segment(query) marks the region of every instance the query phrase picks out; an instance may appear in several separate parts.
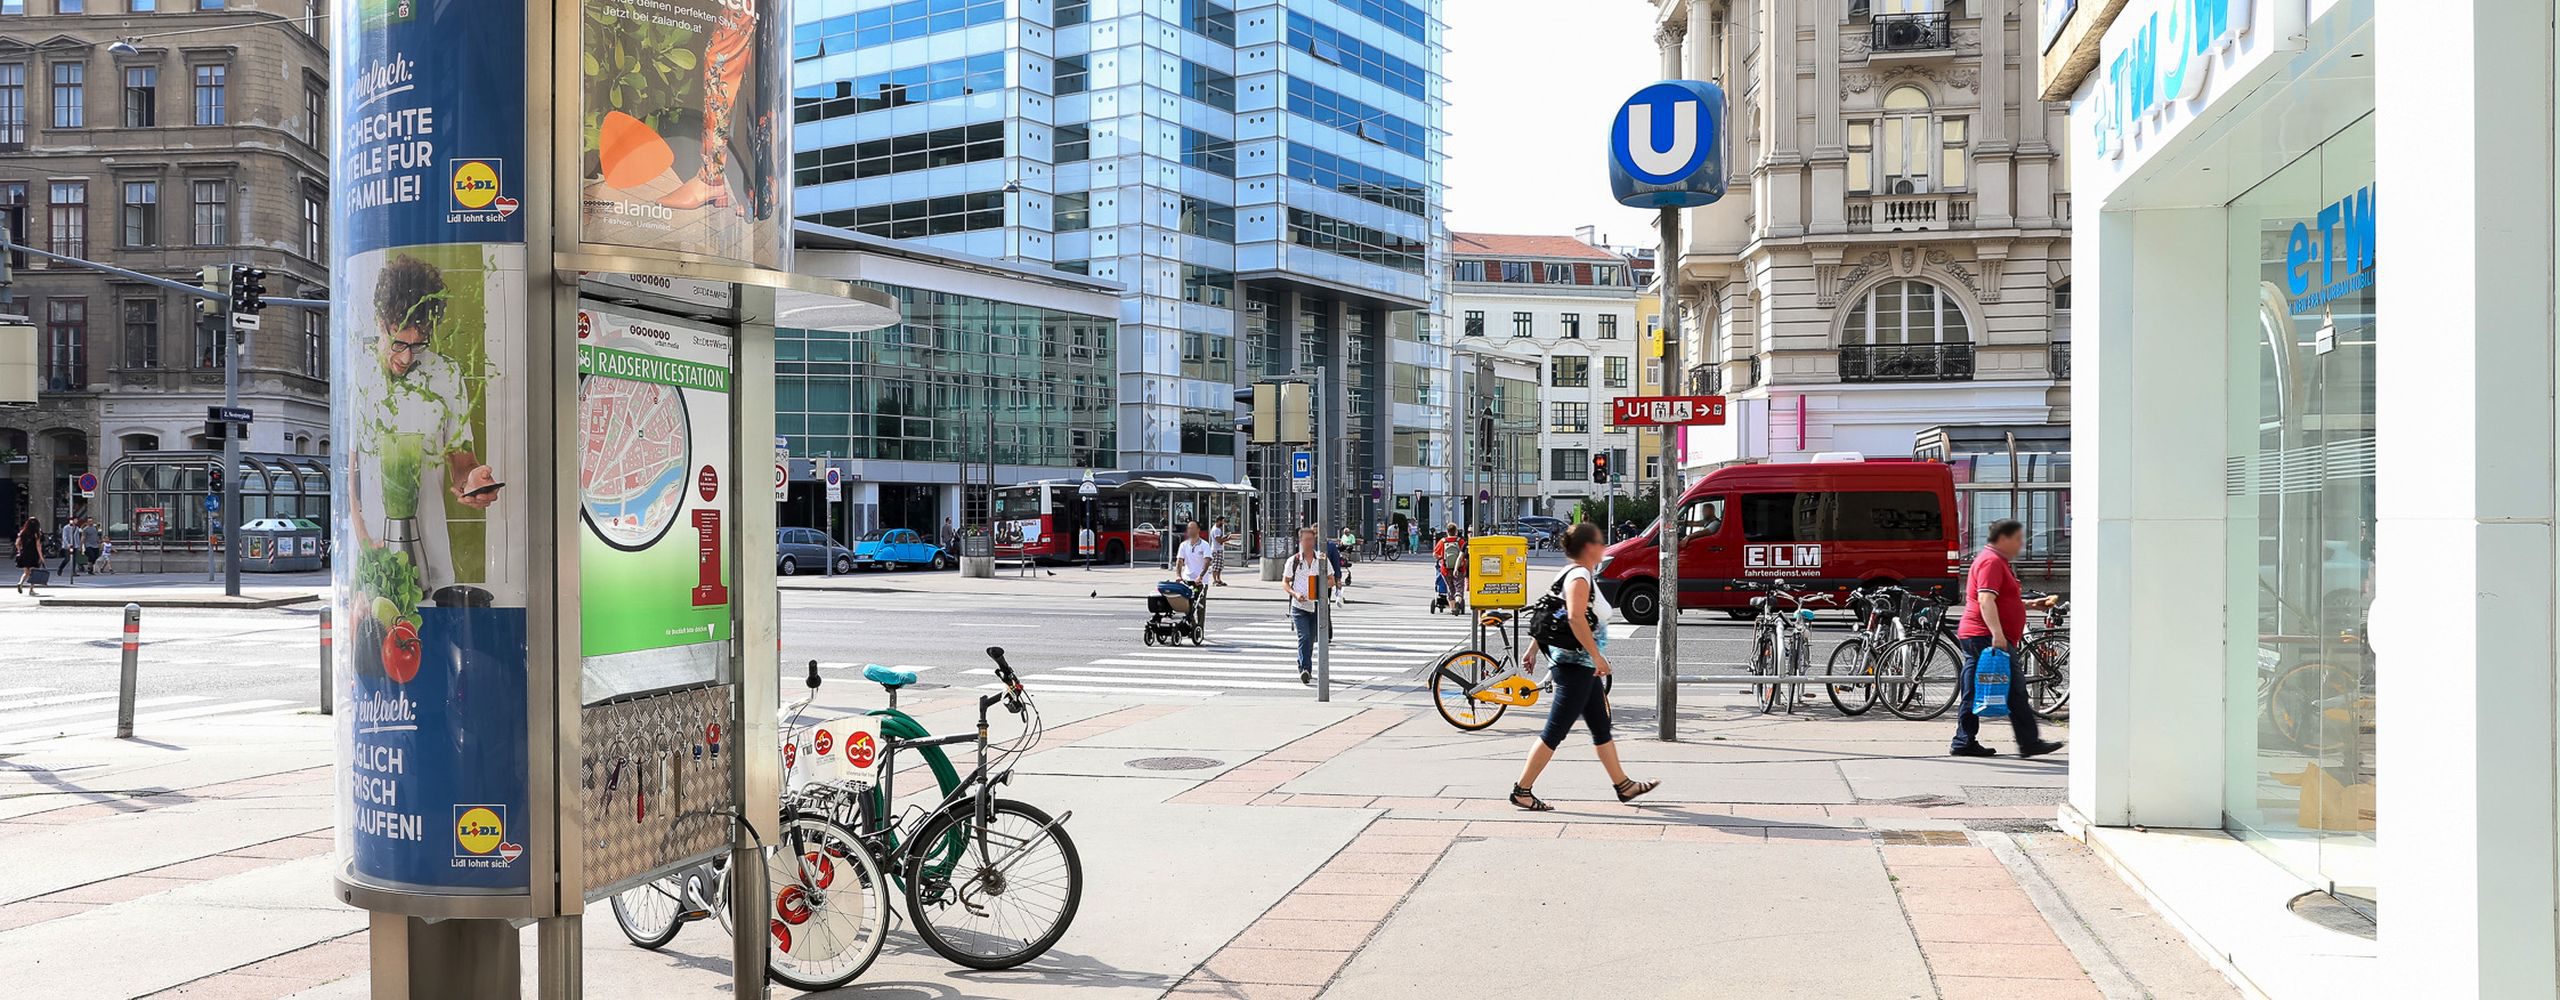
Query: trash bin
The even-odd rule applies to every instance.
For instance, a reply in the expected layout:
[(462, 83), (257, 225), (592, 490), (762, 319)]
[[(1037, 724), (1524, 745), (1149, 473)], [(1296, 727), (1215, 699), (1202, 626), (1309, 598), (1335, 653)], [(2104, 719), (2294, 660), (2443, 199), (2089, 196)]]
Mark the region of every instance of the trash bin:
[(301, 572), (321, 569), (321, 558), (318, 547), (318, 532), (289, 519), (267, 518), (250, 521), (238, 531), (239, 556), (242, 569), (248, 572)]

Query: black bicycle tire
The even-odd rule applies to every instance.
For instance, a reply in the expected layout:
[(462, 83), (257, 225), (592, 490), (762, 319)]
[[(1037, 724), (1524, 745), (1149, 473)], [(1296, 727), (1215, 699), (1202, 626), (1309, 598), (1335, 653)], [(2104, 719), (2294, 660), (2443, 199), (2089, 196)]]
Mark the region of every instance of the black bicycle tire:
[[(1778, 669), (1778, 640), (1775, 627), (1771, 626), (1754, 629), (1752, 671), (1755, 676), (1774, 677)], [(1775, 710), (1777, 684), (1758, 684), (1756, 694), (1760, 701), (1760, 713), (1767, 714)]]
[[(618, 927), (633, 944), (644, 949), (654, 951), (661, 949), (677, 935), (686, 921), (683, 916), (686, 906), (681, 882), (674, 876), (667, 876), (626, 890), (611, 897), (609, 905)], [(675, 916), (668, 920), (665, 930), (652, 934), (645, 934), (634, 927), (634, 922), (625, 912), (624, 895), (644, 890), (655, 890), (661, 882), (674, 886), (674, 891), (666, 894), (676, 902)]]
[[(804, 823), (831, 828), (850, 849), (837, 855), (849, 859), (854, 855), (862, 856), (859, 864), (871, 871), (878, 902), (875, 915), (880, 930), (873, 936), (867, 954), (848, 971), (827, 978), (803, 978), (784, 969), (775, 958), (780, 952), (768, 945), (767, 977), (802, 992), (818, 992), (840, 988), (856, 979), (874, 963), (882, 951), (889, 928), (891, 882), (856, 833), (831, 819), (813, 813), (786, 817), (782, 836), (787, 838), (791, 824)], [(778, 837), (777, 843), (768, 847), (766, 878), (773, 878), (772, 866), (782, 838)], [(725, 912), (727, 904), (725, 897), (720, 906)]]
[[(1905, 696), (1887, 701), (1887, 709), (1899, 717), (1911, 721), (1927, 721), (1937, 719), (1953, 707), (1961, 692), (1962, 657), (1960, 651), (1942, 635), (1926, 634), (1903, 639), (1887, 649), (1888, 656), (1900, 653), (1907, 647), (1922, 653), (1914, 665)], [(1942, 661), (1949, 672), (1943, 676), (1947, 694), (1942, 699), (1929, 694), (1930, 667)]]
[(1443, 719), (1462, 731), (1479, 731), (1496, 723), (1507, 712), (1508, 704), (1469, 699), (1476, 704), (1490, 707), (1493, 714), (1476, 725), (1470, 726), (1451, 717), (1446, 703), (1440, 696), (1438, 686), (1442, 675), (1463, 687), (1478, 683), (1481, 679), (1469, 680), (1450, 668), (1450, 663), (1462, 657), (1482, 657), (1489, 663), (1495, 662), (1491, 655), (1475, 649), (1461, 649), (1447, 654), (1433, 668), (1432, 692), (1435, 708)]
[[(2026, 694), (2031, 708), (2039, 718), (2049, 721), (2067, 720), (2070, 695), (2069, 646), (2068, 639), (2056, 635), (2029, 640), (2022, 648), (2021, 653), (2028, 671), (2024, 676), (2028, 679)], [(2061, 694), (2048, 705), (2037, 696), (2039, 681), (2049, 677), (2054, 680), (2040, 686), (2048, 690), (2058, 688)], [(2054, 666), (2056, 660), (2051, 653), (2059, 650), (2062, 667), (2057, 671)]]
[[(984, 971), (1016, 968), (1045, 954), (1071, 927), (1080, 904), (1082, 884), (1081, 857), (1066, 830), (1043, 811), (1015, 799), (994, 799), (989, 806), (995, 812), (1014, 811), (1028, 818), (1054, 838), (1066, 867), (1068, 886), (1065, 900), (1054, 926), (1019, 952), (995, 959), (968, 953), (945, 941), (926, 915), (921, 868), (930, 854), (921, 852), (910, 857), (907, 874), (909, 913), (915, 931), (936, 953), (963, 967)], [(943, 828), (958, 824), (974, 813), (972, 807), (965, 803), (930, 819), (918, 834), (918, 843), (932, 843), (940, 837)]]
[[(1826, 664), (1826, 676), (1855, 676), (1860, 673), (1869, 678), (1875, 675), (1868, 652), (1868, 642), (1863, 636), (1853, 636), (1835, 646)], [(1872, 683), (1846, 685), (1854, 692), (1864, 692), (1855, 709), (1842, 699), (1842, 685), (1825, 685), (1826, 693), (1835, 708), (1845, 716), (1860, 716), (1873, 708), (1877, 698), (1876, 686)], [(1859, 669), (1847, 672), (1838, 669), (1842, 662), (1842, 656), (1854, 650), (1856, 658), (1852, 662)]]

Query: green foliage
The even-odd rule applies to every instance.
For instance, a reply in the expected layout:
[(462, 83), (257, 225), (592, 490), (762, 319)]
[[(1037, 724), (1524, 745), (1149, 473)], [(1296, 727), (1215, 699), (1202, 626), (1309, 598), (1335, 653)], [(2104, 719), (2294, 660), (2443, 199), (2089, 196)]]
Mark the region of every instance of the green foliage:
[[(1618, 496), (1615, 505), (1616, 518), (1620, 521), (1630, 521), (1641, 527), (1650, 524), (1658, 517), (1660, 510), (1657, 490), (1650, 487), (1631, 494), (1623, 493)], [(1573, 512), (1573, 521), (1599, 523), (1605, 520), (1608, 509), (1606, 498), (1591, 498), (1579, 501)]]
[(370, 608), (376, 620), (386, 623), (403, 617), (415, 623), (418, 606), (424, 597), (419, 570), (406, 553), (389, 547), (359, 546), (356, 589), (359, 594), (371, 594), (375, 600)]
[(583, 4), (583, 50), (581, 64), (586, 96), (583, 122), (587, 149), (594, 150), (603, 114), (617, 109), (647, 124), (662, 135), (677, 123), (681, 111), (702, 109), (704, 80), (699, 68), (709, 31), (661, 23), (619, 4), (590, 2)]

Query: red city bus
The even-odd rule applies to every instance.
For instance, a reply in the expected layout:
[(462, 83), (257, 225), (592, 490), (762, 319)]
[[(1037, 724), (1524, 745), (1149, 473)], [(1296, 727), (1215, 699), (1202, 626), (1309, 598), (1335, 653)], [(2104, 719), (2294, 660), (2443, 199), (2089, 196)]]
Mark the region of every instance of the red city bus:
[[(1851, 590), (1890, 583), (1943, 601), (1957, 600), (1962, 556), (1952, 471), (1943, 463), (1912, 461), (1740, 464), (1713, 470), (1688, 487), (1673, 519), (1685, 541), (1680, 551), (1680, 608), (1723, 610), (1740, 619), (1751, 614), (1748, 603), (1769, 581), (1783, 579), (1792, 592), (1830, 592), (1844, 603)], [(1632, 624), (1653, 624), (1659, 613), (1660, 520), (1650, 530), (1610, 547), (1598, 575), (1603, 596)]]
[[(1095, 472), (1096, 494), (1091, 503), (1095, 558), (1105, 565), (1130, 561), (1164, 561), (1168, 536), (1176, 545), (1187, 522), (1198, 521), (1205, 529), (1221, 516), (1239, 536), (1239, 552), (1251, 552), (1249, 532), (1257, 491), (1248, 484), (1224, 483), (1206, 475), (1174, 472), (1114, 472)], [(1083, 480), (1059, 478), (1027, 482), (994, 490), (995, 553), (1001, 558), (1027, 558), (1047, 564), (1080, 560), (1078, 533), (1084, 530), (1087, 506), (1080, 493)]]

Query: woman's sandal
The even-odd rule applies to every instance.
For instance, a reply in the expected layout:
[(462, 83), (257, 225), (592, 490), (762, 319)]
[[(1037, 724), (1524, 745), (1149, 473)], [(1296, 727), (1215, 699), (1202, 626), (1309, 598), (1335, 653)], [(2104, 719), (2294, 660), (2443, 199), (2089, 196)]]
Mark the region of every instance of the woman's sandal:
[(1620, 803), (1628, 803), (1658, 787), (1659, 781), (1639, 781), (1631, 778), (1613, 785)]
[(1536, 812), (1553, 811), (1553, 806), (1536, 797), (1529, 788), (1515, 784), (1509, 796), (1509, 800), (1514, 806), (1526, 811)]

